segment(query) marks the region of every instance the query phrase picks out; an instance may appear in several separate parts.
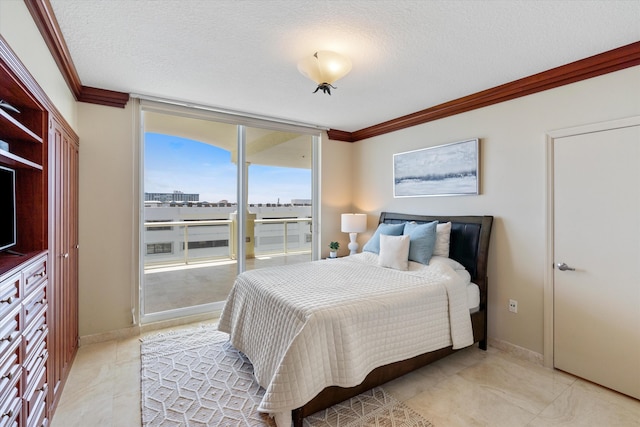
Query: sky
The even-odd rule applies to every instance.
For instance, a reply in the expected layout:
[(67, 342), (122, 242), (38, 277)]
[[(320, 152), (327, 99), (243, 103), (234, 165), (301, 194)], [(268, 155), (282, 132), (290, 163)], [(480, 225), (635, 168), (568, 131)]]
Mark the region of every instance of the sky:
[[(236, 182), (237, 178), (236, 165), (231, 162), (231, 152), (203, 143), (178, 137), (153, 133), (145, 133), (144, 183), (144, 192), (171, 193), (176, 190), (186, 193), (199, 193), (199, 201), (217, 202), (225, 199), (231, 203), (236, 203)], [(251, 165), (249, 169), (249, 203), (290, 203), (292, 199), (311, 199), (311, 170)]]

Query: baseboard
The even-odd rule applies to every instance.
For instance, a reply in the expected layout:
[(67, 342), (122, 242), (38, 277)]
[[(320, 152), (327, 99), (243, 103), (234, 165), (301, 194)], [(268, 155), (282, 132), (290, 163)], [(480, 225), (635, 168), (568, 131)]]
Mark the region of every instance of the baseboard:
[(220, 311), (214, 311), (190, 316), (186, 316), (174, 319), (159, 321), (141, 325), (140, 328), (140, 333), (144, 333), (162, 329), (186, 325), (193, 323), (213, 320), (219, 318), (221, 313)]
[(123, 339), (132, 337), (140, 335), (140, 326), (136, 325), (127, 328), (95, 334), (83, 336), (79, 337), (79, 346), (81, 347), (86, 345), (98, 343), (107, 341)]
[(543, 355), (541, 354), (505, 341), (493, 338), (488, 338), (488, 345), (520, 359), (522, 359), (540, 366), (544, 366), (543, 359)]
[(192, 323), (214, 320), (220, 317), (220, 311), (212, 311), (212, 312), (166, 320), (140, 325), (133, 325), (130, 327), (112, 331), (97, 334), (82, 336), (79, 339), (79, 347), (86, 345), (93, 344), (107, 341), (124, 339), (138, 336), (144, 333), (167, 328), (186, 325)]

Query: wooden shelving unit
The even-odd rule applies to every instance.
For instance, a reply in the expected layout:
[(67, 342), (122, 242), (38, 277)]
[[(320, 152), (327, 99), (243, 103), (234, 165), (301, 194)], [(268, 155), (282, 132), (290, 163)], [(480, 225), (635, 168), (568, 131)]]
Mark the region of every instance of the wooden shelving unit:
[(0, 165), (15, 170), (17, 244), (8, 249), (18, 253), (0, 252), (0, 425), (18, 427), (48, 426), (60, 396), (78, 346), (78, 159), (79, 141), (76, 135), (0, 35), (0, 99), (16, 109), (0, 107), (0, 140), (6, 143), (0, 150)]
[[(47, 133), (48, 111), (33, 95), (4, 62), (0, 62), (0, 99), (18, 110), (19, 112), (0, 106), (0, 139), (8, 144), (8, 150), (0, 149), (0, 164), (16, 170), (16, 197), (17, 243), (11, 250), (22, 253), (46, 250), (48, 246), (48, 194), (46, 170), (47, 156)], [(0, 259), (11, 255), (0, 253)]]

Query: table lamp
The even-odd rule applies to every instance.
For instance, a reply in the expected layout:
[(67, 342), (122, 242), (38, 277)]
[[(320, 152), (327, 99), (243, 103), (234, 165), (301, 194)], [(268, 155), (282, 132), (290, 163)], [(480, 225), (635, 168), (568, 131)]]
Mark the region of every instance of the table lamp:
[(366, 214), (358, 214), (348, 213), (341, 215), (341, 232), (349, 233), (350, 241), (348, 247), (350, 251), (350, 255), (355, 255), (359, 246), (356, 241), (357, 233), (366, 231), (367, 225), (367, 218)]

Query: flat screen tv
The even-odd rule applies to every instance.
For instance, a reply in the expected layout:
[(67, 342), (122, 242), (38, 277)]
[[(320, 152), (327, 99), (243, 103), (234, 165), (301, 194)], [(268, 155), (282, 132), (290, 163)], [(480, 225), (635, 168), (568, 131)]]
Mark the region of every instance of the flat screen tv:
[(6, 250), (16, 244), (16, 202), (15, 179), (15, 170), (0, 165), (0, 251)]

